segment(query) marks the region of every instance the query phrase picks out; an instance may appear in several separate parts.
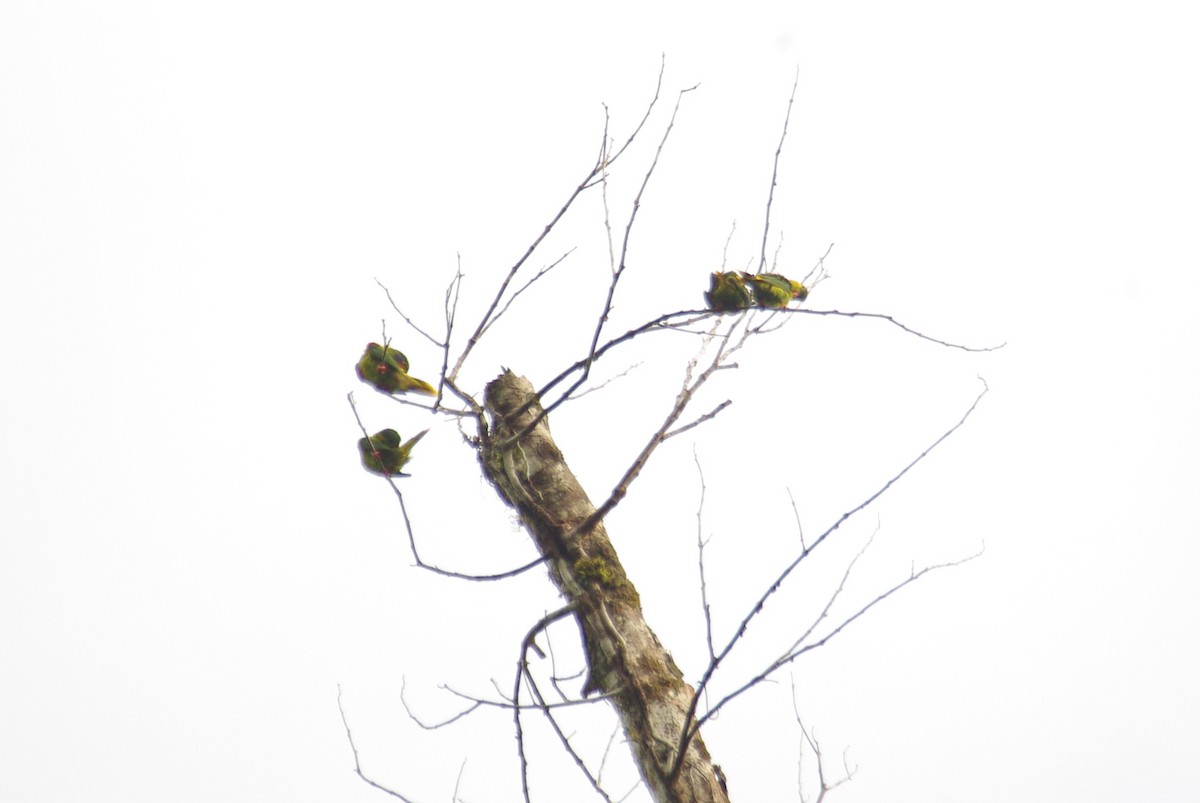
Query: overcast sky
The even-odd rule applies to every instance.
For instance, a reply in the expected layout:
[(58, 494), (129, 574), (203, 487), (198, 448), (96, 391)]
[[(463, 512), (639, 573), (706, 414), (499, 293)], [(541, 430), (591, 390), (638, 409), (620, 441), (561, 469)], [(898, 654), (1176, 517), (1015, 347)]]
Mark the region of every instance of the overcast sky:
[[(929, 575), (713, 722), (704, 734), (736, 800), (795, 800), (798, 741), (791, 691), (838, 774), (843, 750), (857, 772), (832, 801), (1188, 800), (1198, 798), (1200, 482), (1200, 282), (1197, 13), (1186, 3), (746, 3), (714, 13), (690, 4), (434, 3), (8, 2), (0, 7), (0, 359), (6, 379), (0, 430), (0, 797), (7, 801), (385, 800), (356, 777), (337, 705), (338, 686), (367, 773), (419, 801), (521, 799), (510, 714), (487, 710), (436, 733), (421, 730), (402, 708), (433, 721), (463, 707), (443, 686), (486, 697), (511, 688), (520, 637), (560, 600), (541, 571), (496, 585), (455, 582), (415, 569), (392, 490), (358, 466), (350, 390), (368, 429), (430, 430), (401, 485), (427, 558), (456, 571), (498, 572), (532, 559), (532, 545), (483, 480), (453, 421), (394, 403), (356, 382), (352, 365), (384, 321), (418, 377), (435, 382), (442, 355), (391, 311), (377, 278), (421, 326), (440, 331), (443, 293), (461, 259), (463, 328), (475, 323), (503, 276), (591, 168), (604, 129), (625, 138), (646, 109), (665, 53), (664, 95), (637, 144), (615, 165), (608, 206), (621, 227), (680, 90), (690, 86), (641, 207), (611, 324), (613, 333), (667, 311), (697, 307), (736, 221), (727, 262), (741, 268), (757, 256), (774, 151), (797, 68), (800, 77), (773, 210), (781, 270), (801, 275), (835, 242), (807, 308), (883, 313), (937, 339), (1003, 350), (970, 354), (920, 340), (878, 320), (803, 316), (755, 342), (705, 389), (696, 413), (731, 399), (720, 417), (663, 446), (608, 526), (652, 626), (692, 682), (705, 668), (695, 549), (702, 465), (714, 627), (726, 635), (799, 544), (789, 491), (808, 537), (868, 496), (958, 420), (986, 382), (990, 390), (966, 425), (842, 532), (835, 547), (768, 610), (724, 680), (726, 689), (788, 645), (851, 553), (879, 531), (848, 591), (845, 612), (918, 567), (985, 552), (969, 564)], [(578, 249), (512, 308), (463, 370), (474, 393), (504, 366), (541, 383), (584, 354), (609, 272), (601, 198), (593, 189), (530, 262), (535, 269)], [(669, 408), (698, 340), (659, 334), (597, 364), (597, 382), (628, 373), (551, 417), (557, 441), (594, 500), (605, 496)], [(535, 801), (584, 800), (579, 773), (530, 714)], [(572, 721), (588, 761), (599, 762), (614, 719), (600, 706)], [(572, 627), (560, 624), (549, 639), (565, 674), (579, 665)], [(605, 771), (617, 796), (629, 786), (628, 750), (617, 743)]]

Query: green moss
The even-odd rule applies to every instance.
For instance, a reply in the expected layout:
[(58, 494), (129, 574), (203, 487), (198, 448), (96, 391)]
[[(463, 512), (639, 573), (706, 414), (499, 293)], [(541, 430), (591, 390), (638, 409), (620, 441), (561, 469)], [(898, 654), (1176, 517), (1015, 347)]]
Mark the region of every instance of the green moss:
[(612, 565), (600, 557), (584, 557), (576, 561), (573, 567), (575, 576), (581, 585), (593, 582), (605, 587), (614, 588), (625, 579), (619, 575)]
[(594, 583), (608, 590), (612, 597), (635, 607), (640, 607), (640, 598), (636, 590), (628, 580), (619, 566), (600, 556), (579, 558), (573, 565), (574, 575), (579, 584), (584, 586)]

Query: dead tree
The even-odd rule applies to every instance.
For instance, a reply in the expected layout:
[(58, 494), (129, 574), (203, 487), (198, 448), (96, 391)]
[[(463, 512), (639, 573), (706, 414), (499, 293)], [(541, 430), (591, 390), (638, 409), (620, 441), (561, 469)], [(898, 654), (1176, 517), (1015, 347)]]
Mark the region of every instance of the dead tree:
[[(690, 411), (696, 392), (718, 371), (733, 367), (732, 357), (755, 338), (773, 333), (793, 314), (875, 318), (926, 341), (973, 352), (999, 347), (968, 348), (928, 336), (883, 314), (795, 308), (764, 310), (749, 308), (727, 315), (707, 308), (666, 313), (620, 334), (606, 337), (606, 326), (626, 263), (629, 240), (646, 189), (688, 89), (681, 91), (632, 205), (619, 243), (613, 242), (609, 220), (611, 271), (608, 293), (583, 356), (540, 388), (507, 368), (479, 393), (459, 385), (462, 366), (491, 327), (530, 286), (565, 261), (567, 254), (555, 259), (518, 286), (517, 281), (545, 239), (583, 193), (599, 186), (604, 193), (610, 170), (646, 125), (659, 100), (659, 86), (641, 121), (621, 147), (613, 148), (606, 123), (598, 158), (566, 202), (500, 282), (485, 313), (461, 344), (455, 328), (462, 273), (457, 273), (447, 289), (445, 331), (440, 339), (424, 332), (393, 302), (406, 322), (441, 349), (443, 356), (437, 396), (430, 409), (470, 425), (463, 437), (476, 452), (483, 474), (534, 541), (540, 558), (524, 567), (487, 576), (471, 576), (424, 563), (417, 546), (420, 523), (410, 521), (399, 486), (392, 482), (417, 564), (441, 574), (471, 580), (499, 580), (543, 565), (565, 604), (533, 624), (522, 644), (512, 695), (502, 700), (475, 699), (470, 710), (486, 705), (510, 708), (514, 717), (524, 799), (530, 800), (522, 714), (543, 714), (602, 800), (612, 799), (554, 719), (560, 704), (547, 699), (530, 668), (530, 653), (542, 654), (536, 639), (557, 621), (570, 618), (577, 622), (586, 662), (586, 680), (579, 698), (567, 703), (612, 705), (644, 783), (658, 803), (717, 803), (730, 800), (724, 776), (704, 745), (701, 730), (725, 705), (831, 639), (897, 591), (936, 569), (959, 564), (968, 557), (915, 570), (847, 613), (831, 619), (831, 609), (856, 561), (852, 561), (828, 602), (786, 650), (715, 701), (707, 699), (713, 677), (775, 593), (848, 520), (869, 505), (966, 421), (987, 389), (929, 447), (800, 550), (759, 597), (726, 643), (716, 644), (705, 598), (710, 661), (703, 672), (690, 684), (643, 617), (638, 590), (626, 574), (606, 530), (605, 517), (621, 502), (659, 446), (722, 413), (729, 399), (697, 415)], [(627, 343), (665, 331), (690, 333), (702, 345), (687, 367), (675, 402), (606, 498), (595, 504), (588, 498), (550, 434), (549, 414), (582, 392), (594, 364)], [(758, 262), (760, 272), (772, 268), (767, 253), (779, 160), (795, 94), (794, 86), (772, 172)], [(805, 279), (813, 287), (824, 277), (824, 256)], [(367, 778), (358, 765), (362, 778), (401, 799), (409, 799)], [(820, 799), (832, 787), (821, 773)], [(816, 743), (805, 729), (804, 736), (815, 750)]]
[(583, 693), (600, 692), (616, 709), (644, 779), (656, 800), (707, 803), (728, 800), (722, 781), (699, 737), (691, 739), (678, 771), (672, 772), (677, 744), (687, 728), (689, 708), (695, 693), (643, 618), (637, 590), (629, 580), (608, 537), (601, 517), (568, 467), (551, 436), (536, 391), (528, 381), (508, 371), (488, 385), (484, 403), (492, 423), (479, 454), (483, 470), (506, 503), (515, 509), (546, 560), (548, 573), (567, 603), (566, 609), (578, 620), (586, 649), (589, 677)]

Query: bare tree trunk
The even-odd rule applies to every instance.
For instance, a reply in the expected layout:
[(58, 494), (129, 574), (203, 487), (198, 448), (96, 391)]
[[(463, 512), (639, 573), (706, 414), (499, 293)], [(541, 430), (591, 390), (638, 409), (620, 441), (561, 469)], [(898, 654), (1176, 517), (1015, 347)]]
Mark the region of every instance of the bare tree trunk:
[(591, 673), (583, 693), (597, 691), (608, 696), (616, 708), (644, 780), (658, 803), (728, 803), (723, 776), (713, 762), (699, 735), (691, 739), (681, 769), (673, 780), (669, 776), (694, 691), (643, 618), (638, 592), (626, 576), (601, 520), (584, 532), (575, 532), (596, 510), (554, 444), (545, 417), (515, 444), (511, 440), (543, 412), (530, 382), (507, 371), (487, 386), (484, 404), (491, 419), (491, 431), (484, 434), (480, 456), (484, 472), (506, 503), (515, 509), (546, 560), (550, 576), (573, 608), (581, 628)]

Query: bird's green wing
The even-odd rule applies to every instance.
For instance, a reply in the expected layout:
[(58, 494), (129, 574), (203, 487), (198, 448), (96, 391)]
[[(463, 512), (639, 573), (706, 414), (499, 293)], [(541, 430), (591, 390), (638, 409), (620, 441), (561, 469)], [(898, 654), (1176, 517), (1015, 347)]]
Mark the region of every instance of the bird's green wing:
[(713, 272), (710, 277), (710, 289), (704, 293), (707, 306), (714, 311), (721, 312), (733, 311), (745, 309), (751, 305), (751, 296), (740, 276), (734, 272)]

